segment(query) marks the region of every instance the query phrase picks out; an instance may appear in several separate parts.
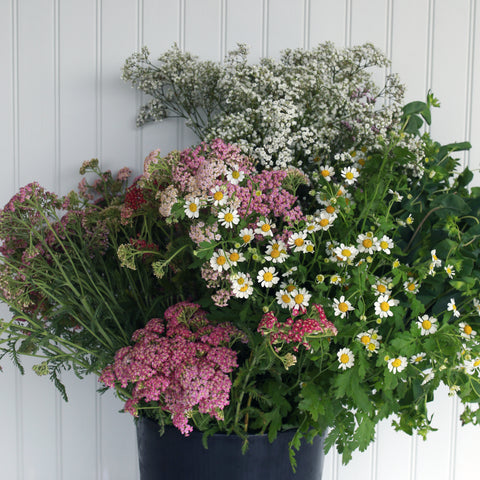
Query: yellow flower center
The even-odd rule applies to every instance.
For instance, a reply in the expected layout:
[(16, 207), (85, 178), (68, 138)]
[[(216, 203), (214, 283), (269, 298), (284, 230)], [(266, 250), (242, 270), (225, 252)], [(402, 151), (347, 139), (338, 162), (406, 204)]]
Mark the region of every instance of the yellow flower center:
[(328, 206), (327, 206), (325, 210), (326, 210), (327, 213), (332, 214), (335, 212), (335, 208), (331, 205), (330, 205)]
[(330, 171), (325, 169), (324, 168), (321, 172), (321, 175), (325, 178), (329, 176), (330, 175)]
[(196, 204), (194, 203), (190, 203), (189, 207), (188, 207), (191, 212), (196, 212), (198, 208)]
[(267, 282), (271, 282), (273, 278), (273, 274), (270, 272), (265, 272), (263, 276), (263, 279)]
[(291, 299), (289, 295), (285, 294), (284, 293), (281, 297), (282, 301), (287, 304), (291, 301)]
[(372, 247), (373, 243), (373, 241), (369, 238), (367, 238), (362, 241), (362, 245), (366, 248), (368, 248)]
[(340, 357), (340, 362), (344, 364), (346, 364), (348, 363), (350, 358), (348, 354), (343, 353)]
[(354, 178), (354, 174), (353, 173), (349, 171), (350, 172), (347, 172), (345, 176), (346, 178), (346, 179), (350, 180)]
[(240, 172), (238, 171), (233, 171), (231, 174), (232, 178), (237, 179), (240, 177)]
[(236, 262), (238, 261), (240, 257), (238, 253), (236, 252), (232, 252), (229, 257), (231, 262)]
[(358, 161), (358, 162), (361, 166), (365, 166), (366, 161), (365, 160), (364, 158), (360, 158)]
[(408, 290), (410, 291), (414, 291), (416, 287), (414, 283), (410, 283), (407, 287)]
[(289, 285), (286, 288), (287, 292), (290, 293), (296, 288), (295, 285), (291, 285), (293, 284)]
[(370, 337), (367, 335), (363, 335), (360, 340), (364, 345), (368, 345), (370, 342)]
[(221, 191), (217, 191), (216, 193), (215, 191), (213, 198), (217, 201), (219, 201), (223, 199), (224, 195)]
[(339, 310), (342, 312), (347, 312), (348, 310), (348, 304), (344, 302), (340, 302), (338, 305)]
[(225, 264), (227, 260), (225, 256), (221, 255), (217, 257), (216, 262), (219, 265), (223, 265)]
[(237, 279), (237, 284), (242, 285), (244, 284), (245, 280), (243, 277), (241, 277)]
[(375, 351), (376, 347), (375, 343), (372, 342), (367, 345), (367, 349), (370, 351)]
[(327, 227), (325, 226), (329, 225), (329, 220), (325, 218), (324, 218), (322, 219), (321, 219), (319, 223), (321, 227)]
[(273, 249), (270, 254), (271, 257), (274, 258), (278, 258), (280, 256), (281, 252), (277, 249)]
[(388, 302), (381, 302), (380, 307), (382, 311), (386, 312), (390, 310), (390, 306)]
[(381, 293), (385, 293), (387, 289), (385, 285), (381, 284), (378, 284), (377, 287), (377, 291)]
[(270, 225), (265, 223), (261, 226), (261, 230), (264, 232), (266, 232), (270, 231)]
[(309, 252), (310, 253), (314, 251), (314, 249), (313, 245), (307, 245), (306, 249), (308, 253)]
[(245, 244), (246, 243), (247, 243), (251, 241), (251, 236), (249, 234), (245, 234), (242, 238)]
[(422, 322), (422, 326), (424, 330), (429, 330), (431, 328), (432, 324), (429, 320), (425, 320)]
[(471, 334), (473, 330), (471, 326), (469, 325), (465, 325), (464, 329), (463, 329), (466, 334), (469, 335)]
[(381, 240), (380, 245), (382, 249), (387, 249), (389, 245), (388, 242), (384, 241), (382, 241)]
[(240, 292), (245, 292), (247, 291), (249, 286), (247, 285), (249, 284), (246, 284), (240, 288)]
[(396, 368), (400, 366), (402, 363), (400, 359), (396, 358), (394, 361), (393, 359), (392, 366)]
[(480, 366), (480, 357), (478, 360), (477, 358), (473, 364), (474, 367), (476, 367)]
[(232, 213), (230, 212), (229, 212), (224, 215), (224, 220), (229, 223), (231, 223), (233, 221), (234, 217)]
[(341, 253), (342, 253), (343, 256), (348, 258), (349, 257), (352, 255), (351, 251), (348, 249), (343, 249)]
[(413, 360), (417, 363), (421, 362), (423, 359), (423, 357), (421, 356), (419, 356), (417, 357)]
[(304, 296), (301, 294), (297, 294), (294, 298), (295, 303), (300, 305), (301, 304), (302, 304), (304, 300)]
[(304, 244), (304, 240), (301, 238), (296, 238), (294, 241), (295, 246), (299, 247), (303, 245)]

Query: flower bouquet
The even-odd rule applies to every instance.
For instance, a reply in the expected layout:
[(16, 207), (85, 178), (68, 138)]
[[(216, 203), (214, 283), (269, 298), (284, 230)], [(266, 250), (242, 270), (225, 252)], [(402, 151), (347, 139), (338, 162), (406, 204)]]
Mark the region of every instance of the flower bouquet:
[[(309, 75), (306, 64), (326, 72), (317, 81), (332, 88), (319, 99), (305, 88), (313, 83), (293, 72), (289, 81), (282, 77), (290, 71), (266, 59), (258, 68), (231, 61), (225, 68), (210, 63), (199, 70), (216, 79), (192, 87), (187, 63), (198, 61), (175, 50), (165, 57), (180, 69), (171, 79), (184, 81), (184, 90), (203, 102), (215, 93), (216, 108), (201, 104), (204, 117), (195, 116), (193, 107), (183, 114), (197, 119), (206, 140), (194, 147), (164, 155), (155, 150), (146, 159), (142, 175), (129, 183), (130, 170), (122, 169), (116, 176), (100, 170), (96, 159), (83, 164), (79, 191), (60, 198), (34, 183), (22, 188), (0, 213), (0, 296), (14, 315), (2, 323), (2, 350), (20, 366), (19, 354), (39, 356), (36, 373), (49, 375), (63, 392), (58, 373), (72, 367), (78, 375), (94, 373), (125, 402), (125, 411), (156, 420), (161, 428), (173, 424), (187, 437), (193, 429), (203, 432), (205, 439), (218, 432), (238, 435), (247, 442), (249, 434), (267, 433), (272, 442), (282, 430), (296, 429), (290, 445), (292, 463), (302, 438), (309, 440), (327, 430), (326, 449), (335, 445), (346, 463), (356, 449), (365, 450), (374, 437), (376, 423), (391, 416), (396, 429), (425, 436), (432, 427), (427, 406), (439, 384), (444, 384), (466, 405), (461, 420), (476, 423), (480, 420), (480, 347), (476, 337), (480, 322), (480, 281), (478, 258), (480, 247), (480, 189), (467, 187), (474, 176), (451, 154), (470, 147), (468, 143), (441, 145), (420, 131), (424, 121), (429, 123), (436, 100), (430, 93), (426, 101), (400, 106), (400, 88), (391, 93), (389, 106), (374, 108), (379, 96), (365, 71), (371, 64), (382, 65), (383, 57), (370, 47), (334, 53), (329, 44), (315, 53), (288, 51), (281, 61)], [(245, 125), (253, 125), (248, 136), (237, 138), (235, 129), (217, 131), (241, 113), (221, 107), (228, 93), (260, 107), (278, 106), (270, 118), (244, 118)], [(292, 118), (286, 103), (300, 105), (300, 99), (328, 111), (317, 125), (314, 113), (298, 107)], [(131, 60), (126, 65), (140, 77), (150, 75)], [(157, 90), (171, 99), (170, 108), (181, 110), (167, 88)], [(243, 89), (241, 79), (265, 89)], [(283, 107), (274, 97), (283, 88)], [(275, 88), (268, 88), (258, 79), (264, 76)], [(153, 114), (151, 103), (140, 115)], [(277, 127), (288, 133), (274, 137)], [(157, 100), (155, 113), (164, 112)]]

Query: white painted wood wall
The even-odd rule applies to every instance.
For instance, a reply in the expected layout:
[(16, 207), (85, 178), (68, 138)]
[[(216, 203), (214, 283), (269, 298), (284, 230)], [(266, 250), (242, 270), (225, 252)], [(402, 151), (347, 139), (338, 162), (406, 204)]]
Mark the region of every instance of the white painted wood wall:
[[(195, 139), (175, 120), (136, 130), (135, 117), (141, 96), (120, 80), (120, 70), (125, 58), (145, 43), (156, 56), (175, 43), (205, 58), (218, 60), (238, 42), (250, 43), (253, 60), (265, 55), (276, 55), (283, 47), (310, 47), (328, 39), (340, 46), (373, 42), (393, 60), (392, 70), (398, 72), (408, 87), (407, 100), (422, 100), (430, 87), (442, 101), (442, 108), (434, 113), (433, 135), (442, 142), (471, 140), (475, 147), (462, 158), (472, 169), (480, 167), (480, 7), (475, 0), (0, 0), (0, 204), (4, 204), (17, 188), (35, 179), (47, 187), (64, 193), (76, 186), (80, 162), (93, 157), (100, 158), (104, 167), (116, 169), (126, 165), (139, 169), (146, 154), (158, 146), (165, 152), (190, 145)], [(29, 372), (22, 378), (8, 361), (3, 362), (4, 373), (0, 375), (0, 479), (14, 480), (138, 480), (134, 429), (130, 416), (117, 413), (121, 406), (111, 395), (97, 396), (95, 377), (81, 381), (65, 373), (64, 378), (71, 402), (63, 403), (51, 383)], [(335, 453), (327, 455), (324, 480), (454, 480), (479, 478), (478, 455), (480, 428), (460, 427), (457, 417), (462, 408), (442, 390), (433, 405), (434, 425), (440, 429), (425, 442), (392, 431), (386, 422), (379, 427), (375, 444), (344, 467)]]

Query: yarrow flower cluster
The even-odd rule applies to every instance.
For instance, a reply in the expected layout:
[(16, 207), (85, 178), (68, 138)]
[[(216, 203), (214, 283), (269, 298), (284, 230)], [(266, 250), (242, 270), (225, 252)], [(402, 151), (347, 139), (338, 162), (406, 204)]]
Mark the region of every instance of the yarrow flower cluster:
[(229, 402), (231, 383), (229, 375), (237, 366), (237, 353), (229, 347), (231, 343), (242, 336), (239, 330), (229, 323), (215, 325), (209, 322), (205, 313), (197, 304), (182, 302), (167, 309), (164, 314), (164, 319), (155, 318), (150, 320), (145, 327), (136, 331), (132, 337), (133, 345), (120, 349), (115, 356), (115, 362), (104, 369), (99, 380), (112, 389), (118, 386), (131, 392), (131, 397), (126, 401), (124, 409), (136, 417), (144, 404), (157, 401), (161, 408), (171, 414), (173, 424), (186, 436), (194, 429), (187, 421), (193, 411), (197, 410), (219, 420), (223, 418), (222, 411)]

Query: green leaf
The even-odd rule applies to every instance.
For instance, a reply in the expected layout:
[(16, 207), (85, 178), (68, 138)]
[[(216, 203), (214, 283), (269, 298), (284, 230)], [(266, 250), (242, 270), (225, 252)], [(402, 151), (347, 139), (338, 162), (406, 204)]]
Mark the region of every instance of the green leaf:
[(409, 117), (405, 130), (407, 133), (418, 134), (419, 134), (419, 130), (423, 125), (423, 120), (417, 115), (413, 115)]
[(474, 176), (472, 172), (469, 168), (465, 168), (465, 169), (457, 178), (457, 182), (460, 187), (463, 187), (467, 185), (472, 181)]
[(321, 400), (322, 396), (322, 392), (318, 386), (311, 382), (305, 385), (301, 392), (302, 399), (298, 405), (300, 409), (308, 412), (316, 422), (318, 419), (319, 415), (323, 415), (325, 413), (325, 409), (322, 401)]
[(421, 101), (414, 101), (407, 104), (403, 107), (403, 111), (404, 115), (408, 116), (409, 115), (422, 113), (424, 110), (428, 108), (426, 103)]
[(431, 204), (432, 208), (439, 208), (435, 212), (436, 215), (442, 218), (444, 218), (450, 215), (464, 215), (469, 213), (470, 208), (466, 202), (459, 196), (455, 194), (448, 194), (439, 196), (433, 200)]
[(375, 423), (367, 416), (363, 414), (361, 417), (358, 428), (354, 435), (358, 443), (360, 451), (364, 451), (368, 446), (374, 439), (375, 435)]
[(472, 145), (468, 142), (456, 142), (458, 143), (453, 143), (441, 146), (437, 155), (437, 158), (441, 160), (446, 157), (449, 153), (457, 151), (463, 151), (468, 150), (472, 148)]

